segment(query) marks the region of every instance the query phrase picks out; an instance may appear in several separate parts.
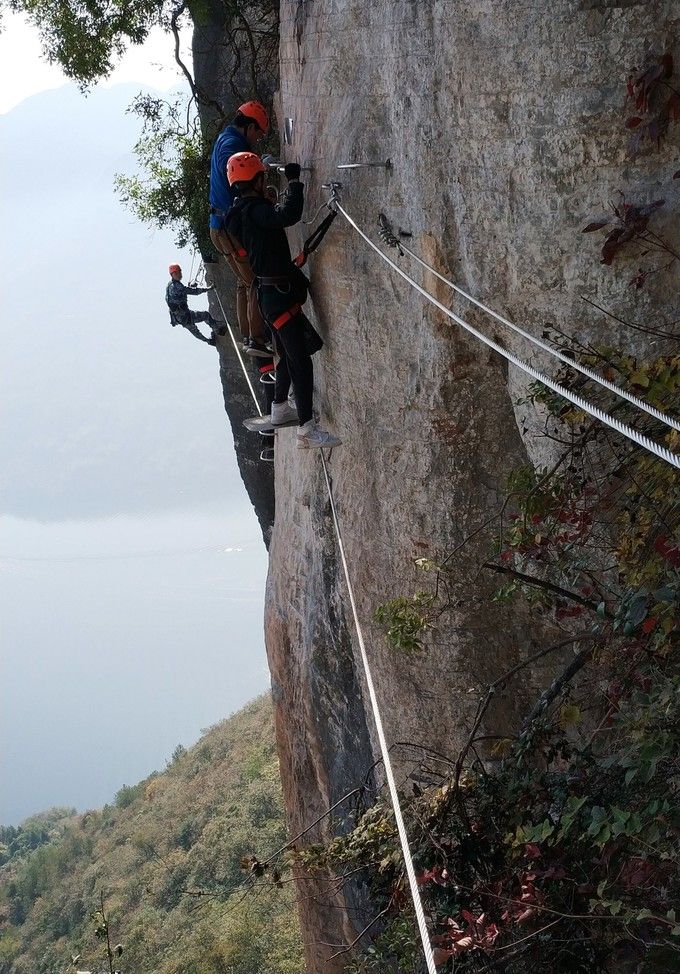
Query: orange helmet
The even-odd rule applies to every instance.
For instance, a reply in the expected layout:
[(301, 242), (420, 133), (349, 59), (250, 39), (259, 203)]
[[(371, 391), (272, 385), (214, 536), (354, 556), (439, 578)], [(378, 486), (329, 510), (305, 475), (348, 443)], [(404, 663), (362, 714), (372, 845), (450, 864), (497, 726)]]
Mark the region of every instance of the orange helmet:
[(239, 152), (231, 156), (228, 161), (227, 170), (228, 181), (231, 186), (239, 182), (248, 182), (255, 178), (256, 174), (267, 172), (266, 167), (257, 154), (250, 152)]
[(181, 273), (181, 268), (179, 264), (170, 264), (168, 269), (170, 274), (177, 273)]
[(237, 110), (243, 115), (254, 120), (266, 135), (269, 130), (269, 117), (267, 112), (263, 105), (257, 101), (249, 101), (239, 106)]

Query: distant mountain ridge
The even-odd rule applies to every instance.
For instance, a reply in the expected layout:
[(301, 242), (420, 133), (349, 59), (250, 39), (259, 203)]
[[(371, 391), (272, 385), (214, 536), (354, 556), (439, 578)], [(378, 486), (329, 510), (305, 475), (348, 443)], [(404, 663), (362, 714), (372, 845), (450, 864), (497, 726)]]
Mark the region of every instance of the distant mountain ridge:
[[(303, 974), (302, 951), (291, 886), (243, 897), (240, 859), (250, 853), (268, 854), (285, 843), (281, 790), (273, 733), (271, 700), (265, 695), (211, 729), (190, 750), (178, 747), (164, 772), (152, 775), (135, 785), (121, 787), (112, 805), (77, 816), (67, 808), (33, 817), (19, 829), (0, 829), (0, 974), (34, 974), (68, 970), (72, 956), (80, 955), (79, 969), (102, 970), (102, 954), (91, 917), (103, 891), (113, 938), (124, 945), (121, 971), (146, 974)], [(186, 888), (206, 896), (184, 895)]]

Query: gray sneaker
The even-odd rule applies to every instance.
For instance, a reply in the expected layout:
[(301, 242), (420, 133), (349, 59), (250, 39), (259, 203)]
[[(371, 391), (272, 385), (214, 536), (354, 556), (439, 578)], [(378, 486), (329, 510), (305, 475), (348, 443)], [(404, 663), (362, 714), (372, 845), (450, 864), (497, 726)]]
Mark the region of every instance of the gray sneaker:
[(341, 445), (342, 441), (337, 437), (321, 427), (315, 420), (311, 420), (299, 429), (297, 435), (297, 449), (332, 448)]
[(281, 426), (299, 422), (297, 410), (287, 401), (282, 403), (272, 403), (271, 410), (271, 422), (273, 426)]

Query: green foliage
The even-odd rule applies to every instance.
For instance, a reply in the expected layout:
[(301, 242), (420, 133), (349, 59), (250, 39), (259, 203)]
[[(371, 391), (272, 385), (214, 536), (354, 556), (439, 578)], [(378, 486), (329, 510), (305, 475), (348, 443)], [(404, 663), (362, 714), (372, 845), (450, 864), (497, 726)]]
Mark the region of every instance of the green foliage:
[(23, 859), (34, 850), (47, 843), (52, 841), (60, 835), (66, 823), (76, 815), (75, 809), (58, 807), (28, 818), (19, 826), (0, 826), (0, 867), (11, 861)]
[(123, 785), (119, 791), (117, 792), (114, 800), (117, 808), (125, 808), (132, 804), (139, 796), (143, 785), (139, 784), (135, 786)]
[(185, 99), (178, 98), (170, 102), (147, 95), (139, 95), (129, 109), (143, 120), (142, 134), (134, 148), (144, 176), (117, 176), (115, 182), (122, 202), (142, 221), (156, 227), (169, 227), (175, 230), (179, 248), (192, 243), (204, 254), (212, 253), (208, 230), (210, 157), (211, 141), (204, 143), (196, 114), (186, 107)]
[(25, 13), (39, 30), (46, 55), (51, 62), (57, 62), (68, 77), (87, 87), (97, 80), (110, 74), (117, 60), (130, 44), (138, 45), (143, 43), (154, 24), (167, 23), (173, 4), (159, 0), (137, 0), (133, 3), (119, 0), (9, 0), (10, 9)]
[[(410, 842), (433, 934), (437, 963), (443, 971), (501, 970), (507, 974), (592, 974), (615, 969), (631, 974), (663, 974), (680, 966), (680, 925), (675, 911), (680, 900), (680, 658), (680, 484), (673, 468), (616, 438), (549, 391), (537, 386), (531, 393), (559, 423), (564, 452), (551, 469), (515, 471), (484, 564), (505, 579), (498, 599), (515, 603), (556, 631), (559, 666), (518, 732), (505, 734), (492, 748), (479, 726), (491, 699), (527, 672), (522, 663), (490, 687), (454, 772), (424, 791), (416, 785), (403, 796)], [(418, 953), (398, 837), (390, 806), (380, 798), (367, 809), (361, 805), (348, 832), (327, 844), (298, 851), (291, 859), (298, 868), (355, 876), (369, 886), (379, 919), (352, 970), (394, 972), (416, 968)], [(643, 364), (610, 348), (590, 353), (589, 365), (614, 370), (618, 381), (643, 390), (656, 405), (674, 415), (680, 383), (680, 358), (668, 355)], [(391, 600), (376, 613), (394, 643), (417, 649), (428, 618), (447, 609), (446, 596), (461, 572), (429, 562), (436, 576), (433, 593)], [(618, 413), (675, 450), (680, 439), (655, 420), (639, 419), (623, 406)], [(560, 378), (595, 401), (600, 393), (569, 371)]]
[(394, 647), (408, 653), (419, 652), (424, 648), (423, 637), (427, 630), (432, 628), (426, 611), (432, 603), (433, 597), (425, 592), (420, 591), (409, 597), (399, 597), (391, 600), (378, 607), (375, 612), (375, 619), (386, 631), (387, 637)]
[[(252, 848), (274, 851), (286, 842), (270, 700), (262, 697), (229, 720), (210, 729), (195, 747), (175, 752), (167, 770), (120, 790), (113, 805), (78, 816), (64, 809), (29, 820), (17, 829), (3, 829), (5, 846), (14, 843), (14, 853), (0, 868), (0, 974), (30, 974), (67, 969), (71, 956), (81, 954), (80, 969), (101, 970), (102, 949), (111, 950), (117, 968), (116, 942), (124, 944), (124, 969), (141, 974), (271, 974), (302, 974), (303, 962), (291, 886), (267, 882), (254, 896), (246, 896), (240, 859)], [(41, 821), (51, 833), (33, 848), (25, 836), (34, 835)], [(109, 943), (105, 933), (115, 931)]]

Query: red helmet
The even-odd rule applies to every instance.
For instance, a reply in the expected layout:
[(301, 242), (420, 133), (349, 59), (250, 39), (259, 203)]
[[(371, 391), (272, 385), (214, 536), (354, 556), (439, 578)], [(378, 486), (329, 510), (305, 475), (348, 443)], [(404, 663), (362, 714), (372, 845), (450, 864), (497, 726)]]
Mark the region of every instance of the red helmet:
[(258, 155), (251, 152), (239, 152), (231, 156), (228, 161), (227, 170), (228, 181), (231, 186), (239, 182), (248, 182), (255, 178), (258, 173), (263, 173), (267, 171), (266, 167)]
[(267, 112), (263, 105), (257, 101), (249, 101), (239, 106), (238, 111), (243, 115), (254, 120), (266, 135), (269, 130), (269, 117)]
[(179, 264), (170, 264), (168, 269), (170, 274), (177, 273), (181, 273), (181, 268)]

